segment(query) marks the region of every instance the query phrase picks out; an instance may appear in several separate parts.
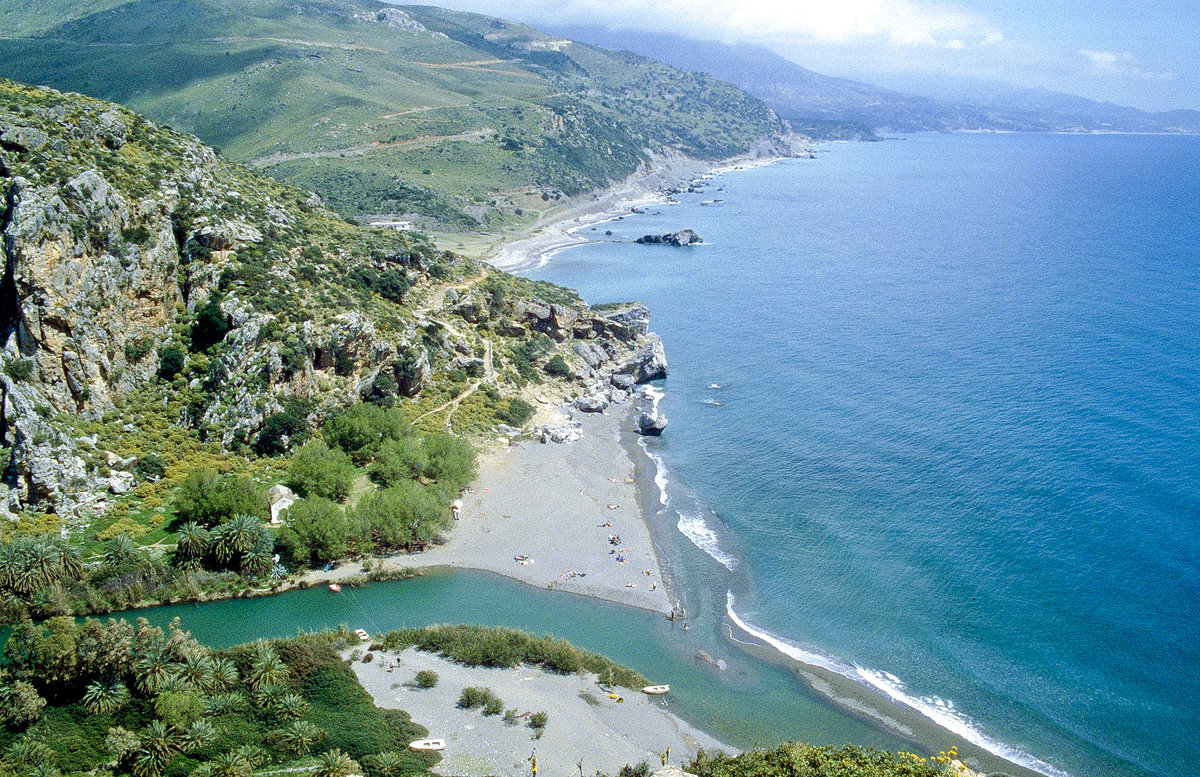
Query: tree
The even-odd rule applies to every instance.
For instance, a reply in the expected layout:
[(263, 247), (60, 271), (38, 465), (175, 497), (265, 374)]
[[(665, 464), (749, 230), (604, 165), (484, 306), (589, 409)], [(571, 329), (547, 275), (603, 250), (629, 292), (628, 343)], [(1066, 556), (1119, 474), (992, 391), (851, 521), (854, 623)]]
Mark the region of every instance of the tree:
[(396, 440), (386, 440), (380, 445), (374, 460), (369, 467), (370, 476), (376, 482), (386, 487), (404, 480), (413, 480), (421, 477), (429, 466), (428, 454), (421, 440), (414, 437), (406, 437)]
[(287, 525), (279, 531), (279, 541), (293, 559), (303, 562), (322, 563), (339, 558), (347, 552), (348, 546), (349, 523), (345, 512), (335, 502), (318, 497), (309, 497), (294, 504), (287, 510)]
[(131, 698), (128, 689), (123, 682), (115, 679), (108, 680), (97, 680), (88, 686), (82, 700), (85, 709), (92, 714), (111, 713), (123, 706)]
[(269, 533), (258, 518), (250, 515), (236, 515), (213, 531), (213, 554), (218, 562), (231, 566), (254, 548), (264, 542)]
[(438, 491), (444, 498), (449, 499), (456, 495), (461, 488), (469, 483), (475, 477), (476, 455), (474, 450), (468, 442), (444, 433), (426, 435), (422, 443), (428, 462), (424, 475), (428, 478), (436, 481)]
[(326, 421), (323, 431), (324, 438), (330, 445), (338, 448), (350, 455), (355, 462), (361, 464), (370, 460), (382, 442), (387, 439), (398, 439), (415, 434), (396, 408), (385, 409), (369, 403), (362, 403), (354, 406)]
[(449, 522), (448, 510), (421, 485), (410, 481), (403, 481), (391, 487), (368, 495), (360, 502), (357, 512), (364, 531), (368, 533), (373, 541), (387, 547), (399, 547), (416, 540), (428, 540)]
[(102, 553), (103, 563), (109, 567), (117, 568), (126, 566), (138, 560), (140, 554), (137, 546), (129, 534), (120, 534), (108, 540)]
[(215, 727), (210, 721), (203, 719), (193, 720), (182, 736), (182, 749), (186, 752), (191, 753), (206, 747), (216, 739), (217, 732)]
[(197, 310), (196, 318), (191, 331), (191, 346), (193, 351), (205, 351), (224, 339), (230, 328), (230, 319), (220, 308), (221, 298), (218, 293), (213, 293), (202, 307)]
[(219, 476), (211, 470), (198, 470), (189, 474), (181, 486), (175, 499), (176, 513), (184, 522), (195, 522), (207, 528), (235, 515), (250, 515), (266, 520), (269, 516), (269, 507), (264, 490), (255, 484), (247, 477), (231, 475)]
[(86, 677), (115, 677), (127, 674), (132, 670), (134, 659), (132, 646), (134, 635), (133, 627), (125, 620), (110, 619), (105, 622), (88, 618), (80, 628), (77, 643), (77, 651), (79, 658), (79, 672)]
[(212, 685), (214, 690), (226, 690), (234, 686), (238, 680), (238, 673), (235, 665), (228, 659), (224, 657), (216, 657), (212, 663)]
[(251, 664), (246, 677), (246, 682), (252, 689), (257, 690), (282, 683), (288, 677), (288, 668), (268, 643), (258, 641), (253, 649)]
[(369, 756), (365, 759), (371, 774), (380, 777), (396, 777), (408, 769), (408, 764), (404, 758), (392, 751), (385, 751)]
[(157, 375), (164, 380), (170, 380), (184, 370), (186, 355), (183, 348), (177, 344), (173, 343), (160, 349), (159, 353), (160, 361)]
[(288, 472), (287, 485), (302, 496), (316, 496), (337, 501), (345, 499), (348, 495), (355, 476), (354, 466), (349, 455), (339, 450), (331, 449), (323, 440), (314, 440), (307, 443), (293, 455)]
[(162, 653), (145, 656), (138, 661), (135, 668), (136, 684), (139, 691), (146, 695), (154, 695), (163, 689), (171, 672), (171, 663)]
[(178, 531), (175, 558), (177, 564), (199, 563), (208, 552), (211, 541), (211, 535), (201, 524), (194, 522), (187, 522)]
[(315, 743), (325, 736), (325, 732), (315, 725), (307, 721), (296, 720), (281, 731), (281, 742), (288, 751), (300, 755), (307, 754)]
[(351, 774), (361, 773), (361, 766), (347, 754), (336, 747), (321, 754), (317, 758), (317, 765), (314, 771), (315, 777), (347, 777)]
[(46, 702), (38, 693), (34, 686), (22, 680), (17, 680), (8, 685), (0, 686), (0, 712), (6, 724), (15, 728), (21, 728), (33, 723), (39, 719)]

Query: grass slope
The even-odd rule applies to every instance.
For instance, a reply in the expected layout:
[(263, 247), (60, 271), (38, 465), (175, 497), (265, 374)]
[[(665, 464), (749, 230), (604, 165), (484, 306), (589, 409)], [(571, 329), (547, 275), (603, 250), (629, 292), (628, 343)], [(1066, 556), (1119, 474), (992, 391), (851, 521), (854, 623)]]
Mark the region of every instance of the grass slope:
[(543, 200), (600, 186), (632, 173), (651, 150), (674, 148), (696, 157), (715, 159), (746, 151), (758, 137), (785, 129), (765, 105), (735, 88), (704, 75), (680, 71), (644, 58), (573, 43), (488, 17), (416, 5), (403, 10), (370, 0), (80, 0), (51, 6), (36, 0), (0, 0), (0, 18), (6, 21), (0, 75), (121, 102), (155, 120), (195, 134), (236, 160), (250, 163), (287, 182), (314, 189), (347, 215), (418, 213), (452, 229), (502, 226), (525, 217), (525, 210)]

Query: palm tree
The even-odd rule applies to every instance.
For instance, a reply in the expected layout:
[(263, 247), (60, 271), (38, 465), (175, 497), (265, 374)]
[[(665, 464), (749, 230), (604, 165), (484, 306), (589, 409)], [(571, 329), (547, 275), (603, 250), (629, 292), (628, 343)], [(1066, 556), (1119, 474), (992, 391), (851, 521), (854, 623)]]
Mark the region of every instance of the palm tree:
[(244, 553), (241, 562), (241, 571), (244, 577), (255, 577), (269, 573), (275, 565), (271, 547), (264, 543), (260, 543)]
[(205, 702), (206, 714), (213, 716), (220, 715), (230, 712), (236, 711), (244, 708), (246, 704), (246, 699), (241, 693), (219, 693), (208, 697)]
[(90, 684), (87, 688), (82, 701), (85, 708), (89, 713), (98, 714), (114, 712), (126, 703), (130, 697), (128, 689), (123, 682), (115, 679), (109, 680), (98, 680)]
[(121, 534), (111, 538), (106, 544), (102, 556), (103, 561), (106, 565), (115, 567), (125, 565), (135, 560), (138, 555), (137, 545), (129, 534)]
[(283, 722), (295, 721), (307, 713), (309, 706), (306, 700), (301, 696), (293, 692), (287, 692), (278, 696), (272, 705), (275, 715)]
[(213, 684), (214, 662), (209, 656), (193, 655), (187, 658), (179, 671), (180, 676), (192, 685), (205, 692), (210, 692), (214, 689)]
[(210, 721), (204, 719), (200, 719), (193, 722), (184, 733), (182, 737), (182, 751), (190, 753), (195, 752), (211, 743), (216, 738), (216, 729)]
[(227, 522), (221, 525), (215, 532), (216, 538), (215, 550), (218, 561), (225, 563), (229, 562), (235, 555), (247, 552), (257, 544), (262, 533), (261, 521), (253, 516), (243, 515), (235, 515)]
[(253, 769), (249, 762), (236, 750), (220, 754), (211, 760), (213, 777), (246, 777)]
[(13, 743), (5, 753), (4, 762), (11, 768), (16, 767), (15, 771), (23, 771), (32, 767), (37, 764), (52, 764), (56, 757), (55, 751), (43, 742), (24, 736)]
[(317, 757), (317, 765), (313, 773), (317, 777), (347, 777), (352, 774), (361, 773), (361, 766), (348, 755), (339, 749), (335, 748), (324, 752)]
[(141, 746), (134, 757), (131, 765), (134, 777), (158, 777), (179, 751), (182, 744), (173, 727), (160, 720), (154, 720), (144, 731), (141, 738)]
[(386, 751), (369, 756), (369, 764), (373, 773), (382, 777), (394, 777), (399, 774), (407, 768), (406, 762), (401, 756), (394, 752), (390, 751)]
[(285, 749), (298, 755), (306, 754), (314, 744), (325, 736), (325, 731), (308, 721), (298, 720), (293, 722), (282, 731), (281, 741)]
[(163, 689), (172, 673), (170, 663), (162, 653), (155, 653), (144, 657), (137, 662), (135, 668), (138, 690), (147, 695), (153, 695)]
[(238, 673), (235, 665), (229, 659), (222, 657), (218, 657), (212, 660), (212, 671), (211, 682), (214, 690), (225, 690), (235, 685), (238, 680)]
[(287, 678), (288, 670), (286, 665), (276, 654), (271, 646), (264, 642), (258, 642), (255, 646), (253, 653), (251, 666), (246, 681), (251, 688), (256, 690), (281, 683)]
[(176, 551), (177, 560), (185, 562), (198, 561), (207, 553), (212, 539), (210, 532), (198, 523), (190, 522), (183, 525), (179, 530)]

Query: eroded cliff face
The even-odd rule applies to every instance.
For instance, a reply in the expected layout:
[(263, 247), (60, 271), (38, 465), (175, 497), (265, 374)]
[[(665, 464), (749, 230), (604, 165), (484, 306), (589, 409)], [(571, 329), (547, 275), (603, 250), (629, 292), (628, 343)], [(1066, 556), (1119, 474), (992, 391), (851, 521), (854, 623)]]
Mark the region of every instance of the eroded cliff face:
[(462, 260), (394, 231), (357, 227), (323, 208), (318, 198), (226, 163), (210, 148), (110, 104), (0, 80), (0, 224), (5, 272), (0, 284), (0, 447), (7, 464), (0, 490), (0, 510), (53, 511), (72, 519), (103, 511), (108, 501), (137, 484), (131, 466), (138, 456), (156, 452), (171, 460), (160, 430), (148, 432), (147, 407), (194, 437), (232, 451), (254, 445), (266, 418), (292, 407), (311, 428), (327, 414), (373, 393), (405, 402), (448, 375), (468, 376), (495, 397), (514, 396), (529, 378), (521, 354), (561, 352), (571, 366), (572, 393), (594, 392), (616, 370), (658, 375), (661, 347), (647, 331), (645, 307), (629, 306), (594, 312), (566, 290), (526, 281)]

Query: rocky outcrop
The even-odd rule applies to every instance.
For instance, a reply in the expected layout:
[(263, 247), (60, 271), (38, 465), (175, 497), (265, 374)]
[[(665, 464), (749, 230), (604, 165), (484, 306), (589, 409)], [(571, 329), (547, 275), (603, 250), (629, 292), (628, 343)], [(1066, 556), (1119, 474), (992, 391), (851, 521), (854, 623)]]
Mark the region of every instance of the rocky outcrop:
[(645, 235), (636, 239), (634, 243), (653, 245), (668, 245), (676, 247), (681, 247), (704, 242), (702, 238), (691, 229), (683, 229), (673, 233), (658, 235)]
[(638, 416), (635, 422), (635, 431), (639, 434), (646, 436), (660, 436), (666, 428), (668, 422), (666, 417), (656, 413), (641, 412)]
[(634, 382), (639, 384), (667, 377), (667, 363), (665, 353), (660, 339), (656, 336), (650, 336), (650, 340), (617, 366), (614, 372), (632, 376)]

